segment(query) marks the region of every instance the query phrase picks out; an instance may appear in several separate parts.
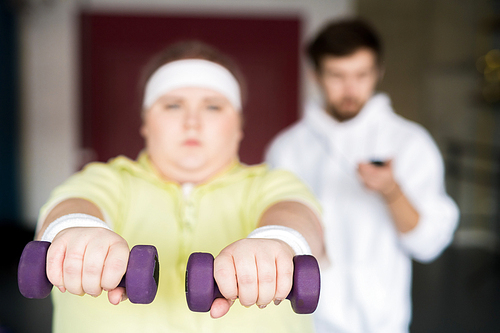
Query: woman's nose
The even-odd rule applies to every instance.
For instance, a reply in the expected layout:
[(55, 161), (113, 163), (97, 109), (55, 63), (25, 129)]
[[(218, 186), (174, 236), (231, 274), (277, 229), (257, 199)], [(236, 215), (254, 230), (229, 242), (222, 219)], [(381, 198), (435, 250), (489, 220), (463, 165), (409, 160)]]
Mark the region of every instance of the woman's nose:
[(187, 129), (193, 129), (191, 128), (198, 129), (200, 126), (200, 113), (195, 110), (189, 110), (186, 112), (184, 124)]

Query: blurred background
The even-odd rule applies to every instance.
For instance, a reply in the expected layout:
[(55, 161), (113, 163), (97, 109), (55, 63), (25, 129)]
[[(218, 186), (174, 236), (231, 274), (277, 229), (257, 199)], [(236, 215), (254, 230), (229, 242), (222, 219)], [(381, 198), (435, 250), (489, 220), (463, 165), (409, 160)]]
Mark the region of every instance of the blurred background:
[(24, 245), (33, 238), (38, 212), (52, 189), (87, 162), (94, 160), (104, 161), (121, 153), (135, 158), (142, 145), (138, 132), (140, 96), (138, 83), (142, 67), (149, 57), (171, 42), (183, 39), (200, 39), (216, 46), (236, 59), (247, 78), (250, 99), (246, 107), (246, 136), (241, 148), (241, 159), (248, 163), (259, 163), (266, 145), (274, 135), (299, 117), (302, 103), (317, 92), (308, 80), (302, 45), (327, 21), (357, 14), (371, 21), (380, 33), (385, 45), (386, 74), (380, 88), (391, 96), (396, 112), (425, 126), (437, 141), (446, 162), (448, 191), (461, 208), (461, 221), (452, 245), (433, 264), (414, 264), (412, 332), (500, 332), (500, 108), (500, 1), (494, 0), (133, 0), (0, 0), (0, 234), (4, 239), (0, 246), (0, 333), (50, 332), (52, 310), (50, 300), (26, 300), (18, 293), (16, 279), (17, 262)]

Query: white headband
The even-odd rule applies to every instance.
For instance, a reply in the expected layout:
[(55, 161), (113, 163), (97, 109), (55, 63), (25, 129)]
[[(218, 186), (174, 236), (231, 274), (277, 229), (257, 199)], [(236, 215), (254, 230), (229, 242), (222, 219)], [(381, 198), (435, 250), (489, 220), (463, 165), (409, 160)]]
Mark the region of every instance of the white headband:
[(224, 67), (220, 65), (210, 61), (199, 59), (188, 59), (170, 62), (160, 67), (149, 79), (146, 85), (143, 106), (147, 109), (151, 107), (161, 96), (170, 91), (178, 88), (189, 87), (202, 87), (212, 89), (224, 95), (231, 103), (237, 111), (241, 111), (241, 96), (239, 84), (231, 72)]

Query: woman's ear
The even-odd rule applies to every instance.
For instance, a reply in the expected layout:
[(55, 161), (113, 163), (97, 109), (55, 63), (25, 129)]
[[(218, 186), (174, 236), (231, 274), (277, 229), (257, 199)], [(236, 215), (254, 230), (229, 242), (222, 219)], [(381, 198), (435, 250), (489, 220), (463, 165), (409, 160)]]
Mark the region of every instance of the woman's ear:
[(239, 116), (240, 117), (239, 134), (239, 142), (240, 144), (244, 137), (244, 134), (245, 118), (243, 112), (242, 110)]
[(146, 139), (147, 135), (147, 129), (145, 125), (144, 121), (143, 121), (140, 127), (139, 131), (141, 136), (145, 139)]
[(141, 118), (142, 122), (139, 131), (140, 135), (145, 139), (147, 135), (147, 130), (145, 122), (146, 122), (146, 111), (144, 108), (141, 112)]

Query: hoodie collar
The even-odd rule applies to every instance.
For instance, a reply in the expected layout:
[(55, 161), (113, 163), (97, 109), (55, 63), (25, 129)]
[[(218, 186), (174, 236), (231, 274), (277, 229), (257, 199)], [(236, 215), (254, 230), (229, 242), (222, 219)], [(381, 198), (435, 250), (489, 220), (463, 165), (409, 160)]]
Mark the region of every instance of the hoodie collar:
[(329, 115), (325, 109), (316, 102), (309, 102), (306, 106), (305, 110), (304, 121), (315, 128), (320, 130), (324, 135), (329, 136), (335, 131), (343, 131), (350, 130), (364, 126), (364, 124), (369, 123), (375, 118), (381, 118), (388, 114), (393, 112), (390, 99), (385, 93), (378, 93), (372, 96), (355, 117), (349, 120), (341, 122)]
[(335, 142), (337, 136), (347, 132), (354, 133), (362, 133), (370, 125), (381, 120), (392, 113), (394, 113), (389, 96), (384, 93), (378, 93), (371, 97), (356, 116), (349, 120), (341, 122), (337, 120), (326, 112), (323, 106), (316, 102), (311, 101), (306, 105), (303, 120), (313, 133), (330, 151), (335, 150)]

